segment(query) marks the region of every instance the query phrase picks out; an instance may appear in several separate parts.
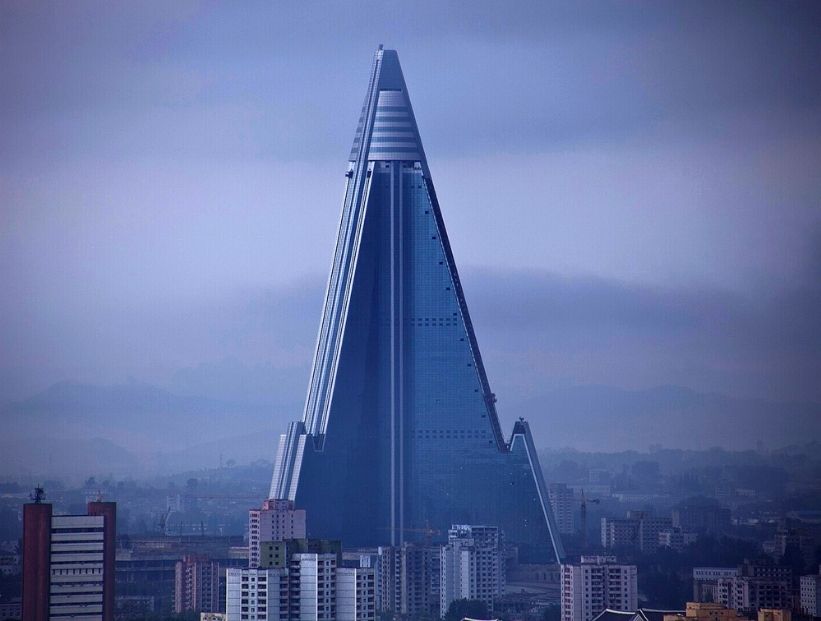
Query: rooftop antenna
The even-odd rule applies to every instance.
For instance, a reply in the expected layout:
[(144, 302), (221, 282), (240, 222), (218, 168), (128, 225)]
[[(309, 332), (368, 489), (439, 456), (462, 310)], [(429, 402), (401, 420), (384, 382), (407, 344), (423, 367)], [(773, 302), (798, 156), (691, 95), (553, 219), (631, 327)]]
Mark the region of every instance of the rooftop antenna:
[(36, 504), (41, 504), (45, 497), (45, 492), (42, 486), (37, 486), (34, 490), (30, 495), (30, 499)]

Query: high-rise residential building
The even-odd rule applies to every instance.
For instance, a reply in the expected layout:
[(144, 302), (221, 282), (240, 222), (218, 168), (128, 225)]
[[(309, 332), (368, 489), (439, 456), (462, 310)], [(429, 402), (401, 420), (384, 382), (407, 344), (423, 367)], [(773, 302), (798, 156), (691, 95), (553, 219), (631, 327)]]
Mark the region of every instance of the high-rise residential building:
[(574, 516), (576, 502), (574, 496), (573, 490), (563, 483), (551, 483), (548, 488), (548, 492), (551, 506), (557, 527), (560, 534), (573, 534), (575, 531)]
[(287, 569), (281, 568), (276, 569), (244, 568), (229, 568), (226, 573), (226, 621), (284, 621), (289, 619), (290, 582)]
[(278, 541), (289, 539), (306, 539), (306, 513), (304, 509), (295, 509), (293, 501), (269, 499), (264, 501), (260, 509), (253, 509), (249, 511), (249, 567), (254, 568), (260, 566), (260, 546), (261, 542)]
[(517, 421), (510, 436), (503, 435), (496, 409), (496, 397), (491, 391), (403, 75), (396, 51), (379, 49), (374, 56), (367, 91), (347, 168), (345, 196), (303, 416), (280, 438), (269, 497), (292, 500), (310, 514), (309, 535), (340, 539), (355, 547), (390, 545), (422, 540), (426, 529), (446, 530), (458, 514), (473, 522), (499, 525), (524, 560), (545, 561), (564, 556), (529, 427), (524, 420)]
[(178, 614), (191, 611), (196, 612), (220, 612), (220, 563), (203, 556), (187, 555), (175, 564), (175, 582), (174, 611)]
[(635, 565), (619, 564), (614, 556), (582, 556), (580, 562), (572, 564), (563, 564), (561, 568), (561, 621), (590, 621), (605, 609), (624, 611), (635, 611), (638, 607), (637, 569)]
[[(373, 568), (341, 567), (341, 553), (339, 542), (303, 540), (288, 540), (269, 544), (275, 549), (271, 556), (272, 564), (258, 568), (228, 569), (226, 584), (226, 596), (228, 621), (374, 621), (376, 609), (375, 586), (375, 574)], [(261, 563), (266, 565), (266, 557), (262, 556)]]
[(86, 515), (55, 515), (51, 504), (42, 502), (42, 490), (37, 490), (34, 502), (23, 505), (23, 583), (22, 614), (27, 621), (45, 621), (49, 619), (73, 617), (85, 621), (113, 621), (115, 596), (116, 502), (88, 502)]
[(801, 613), (815, 617), (821, 617), (821, 567), (818, 574), (801, 576), (800, 581), (800, 589), (799, 594)]
[(466, 525), (453, 525), (448, 533), (448, 543), (441, 550), (440, 589), (440, 616), (444, 617), (452, 601), (460, 599), (480, 600), (486, 604), (489, 611), (493, 611), (495, 601), (503, 592), (505, 580), (501, 534), (498, 527)]
[(434, 617), (438, 615), (440, 606), (439, 595), (440, 578), (441, 548), (437, 546), (409, 543), (394, 547), (380, 547), (378, 551), (378, 608), (380, 612), (396, 613), (413, 617)]
[(375, 574), (372, 568), (350, 567), (342, 567), (337, 569), (336, 601), (337, 621), (373, 621), (376, 615), (375, 584)]

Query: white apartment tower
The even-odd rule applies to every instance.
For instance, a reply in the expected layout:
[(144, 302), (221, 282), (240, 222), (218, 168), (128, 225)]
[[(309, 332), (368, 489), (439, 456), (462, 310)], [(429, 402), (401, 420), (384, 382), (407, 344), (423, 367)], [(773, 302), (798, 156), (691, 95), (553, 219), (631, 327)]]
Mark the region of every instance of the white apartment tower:
[(375, 621), (375, 585), (374, 570), (370, 568), (337, 568), (337, 555), (333, 553), (296, 553), (291, 556), (288, 567), (268, 568), (228, 568), (226, 580), (226, 605), (227, 621)]
[(580, 563), (564, 564), (561, 568), (561, 621), (591, 621), (594, 617), (607, 608), (623, 611), (634, 611), (638, 608), (637, 595), (637, 566), (619, 564), (614, 556), (582, 556)]
[(226, 572), (226, 621), (279, 621), (288, 619), (288, 571), (284, 569), (260, 569), (228, 568)]
[(505, 580), (503, 562), (501, 534), (497, 527), (465, 525), (453, 525), (449, 531), (449, 542), (441, 549), (440, 594), (440, 616), (444, 617), (452, 601), (459, 599), (473, 599), (482, 601), (487, 605), (489, 612), (493, 610), (494, 600), (503, 593)]
[(304, 509), (295, 509), (293, 501), (269, 499), (264, 501), (260, 509), (249, 510), (249, 567), (256, 568), (260, 566), (260, 543), (268, 541), (281, 541), (287, 539), (301, 539), (306, 537), (306, 513)]
[(374, 621), (376, 612), (375, 591), (375, 571), (371, 568), (353, 568), (343, 567), (337, 569), (336, 603), (337, 621)]

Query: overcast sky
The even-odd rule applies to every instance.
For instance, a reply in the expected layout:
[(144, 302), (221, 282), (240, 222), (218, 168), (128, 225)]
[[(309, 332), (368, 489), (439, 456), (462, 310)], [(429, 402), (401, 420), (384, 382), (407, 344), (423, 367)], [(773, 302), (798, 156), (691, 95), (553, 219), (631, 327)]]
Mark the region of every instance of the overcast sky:
[(0, 401), (22, 398), (59, 380), (116, 383), (132, 378), (190, 392), (216, 391), (222, 397), (264, 399), (304, 392), (343, 193), (343, 176), (374, 49), (380, 43), (398, 50), (493, 388), (503, 404), (553, 386), (593, 383), (632, 388), (672, 384), (733, 395), (821, 402), (821, 4), (800, 2), (382, 3), (2, 2), (0, 15)]

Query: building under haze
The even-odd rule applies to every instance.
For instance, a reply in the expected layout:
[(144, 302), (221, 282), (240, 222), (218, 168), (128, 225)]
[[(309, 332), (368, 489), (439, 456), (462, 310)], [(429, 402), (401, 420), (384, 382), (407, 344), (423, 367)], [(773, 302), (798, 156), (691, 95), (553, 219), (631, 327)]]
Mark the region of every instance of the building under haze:
[(220, 612), (220, 563), (206, 557), (193, 555), (186, 555), (175, 564), (175, 587), (174, 612), (178, 614), (189, 612)]
[(85, 621), (114, 621), (115, 593), (116, 502), (88, 502), (86, 515), (54, 515), (52, 504), (40, 502), (40, 493), (35, 502), (24, 505), (23, 516), (23, 583), (22, 614), (25, 621), (45, 621), (49, 619), (81, 619)]
[(249, 535), (248, 539), (249, 561), (249, 567), (254, 568), (260, 565), (260, 546), (262, 542), (278, 541), (289, 539), (301, 539), (306, 537), (306, 513), (304, 509), (296, 509), (293, 502), (288, 500), (265, 500), (260, 509), (253, 509), (249, 511)]
[(561, 621), (590, 621), (606, 609), (621, 611), (636, 611), (638, 603), (637, 569), (635, 565), (620, 564), (614, 556), (582, 556), (580, 562), (561, 566)]
[(576, 502), (573, 490), (563, 483), (551, 483), (548, 488), (549, 499), (557, 528), (559, 533), (569, 535), (575, 533), (574, 515)]
[(799, 597), (800, 609), (803, 614), (809, 615), (815, 617), (821, 617), (821, 566), (817, 574), (801, 576)]
[(264, 543), (258, 568), (232, 568), (228, 570), (226, 582), (226, 609), (228, 621), (374, 621), (376, 612), (376, 596), (375, 573), (372, 568), (343, 566), (340, 542), (324, 540), (294, 539)]
[(378, 549), (376, 564), (378, 568), (377, 601), (379, 612), (396, 613), (414, 618), (419, 617), (434, 618), (439, 612), (440, 562), (441, 550), (439, 546), (405, 542), (399, 547), (384, 546)]
[(445, 617), (452, 601), (462, 599), (482, 601), (487, 607), (488, 611), (493, 612), (496, 599), (502, 595), (505, 583), (504, 563), (501, 536), (498, 528), (489, 526), (453, 525), (448, 534), (448, 543), (441, 550), (440, 591), (440, 616)]
[(292, 500), (310, 515), (309, 535), (342, 539), (351, 546), (400, 545), (431, 528), (444, 531), (454, 522), (498, 525), (525, 560), (545, 560), (564, 556), (528, 425), (520, 419), (510, 436), (503, 436), (490, 388), (396, 51), (378, 49), (374, 58), (367, 91), (347, 168), (345, 197), (302, 421), (292, 423), (280, 440), (269, 497)]

